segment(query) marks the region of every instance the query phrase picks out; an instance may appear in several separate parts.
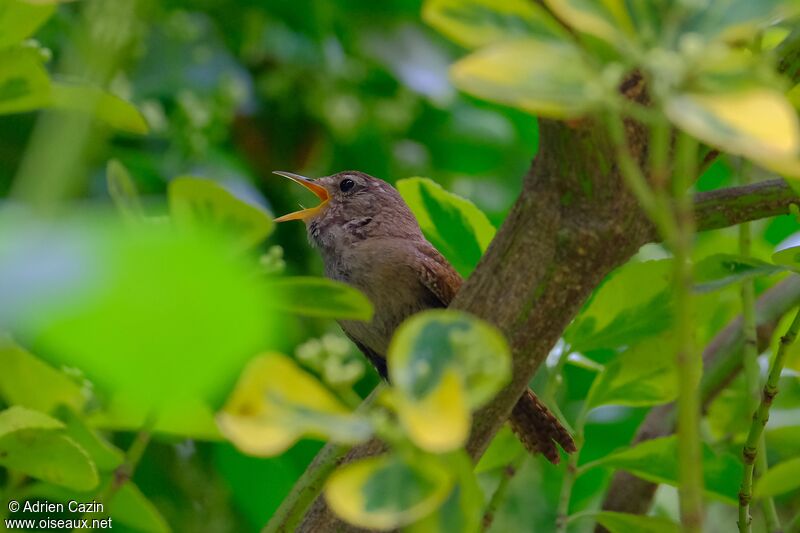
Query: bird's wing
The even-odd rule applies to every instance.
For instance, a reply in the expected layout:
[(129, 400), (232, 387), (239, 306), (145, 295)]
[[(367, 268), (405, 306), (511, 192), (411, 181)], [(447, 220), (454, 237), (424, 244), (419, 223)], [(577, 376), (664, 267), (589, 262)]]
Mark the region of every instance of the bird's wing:
[(343, 327), (341, 328), (345, 334), (367, 358), (372, 364), (381, 377), (388, 380), (388, 376), (387, 363), (384, 357), (360, 342)]
[(452, 301), (460, 288), (463, 281), (458, 273), (441, 254), (430, 243), (426, 242), (417, 247), (419, 261), (418, 266), (419, 281), (424, 285), (440, 303), (442, 307), (447, 307)]

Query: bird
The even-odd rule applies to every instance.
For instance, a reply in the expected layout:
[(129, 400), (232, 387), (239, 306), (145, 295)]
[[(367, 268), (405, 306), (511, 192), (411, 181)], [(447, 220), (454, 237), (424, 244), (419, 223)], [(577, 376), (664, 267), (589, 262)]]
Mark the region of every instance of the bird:
[[(383, 379), (388, 380), (386, 357), (390, 340), (398, 326), (413, 314), (424, 310), (449, 307), (464, 280), (438, 250), (425, 238), (413, 213), (396, 189), (387, 182), (359, 171), (345, 171), (313, 180), (291, 172), (275, 171), (277, 175), (290, 179), (314, 193), (320, 200), (319, 205), (301, 210), (276, 218), (276, 223), (300, 219), (305, 223), (309, 241), (322, 257), (326, 277), (352, 286), (364, 293), (374, 306), (372, 321), (338, 320), (344, 332), (372, 364)], [(529, 388), (513, 409), (509, 419), (511, 427), (527, 450), (533, 454), (539, 453), (556, 465), (560, 460), (557, 444), (568, 453), (576, 451), (575, 443), (568, 431)]]

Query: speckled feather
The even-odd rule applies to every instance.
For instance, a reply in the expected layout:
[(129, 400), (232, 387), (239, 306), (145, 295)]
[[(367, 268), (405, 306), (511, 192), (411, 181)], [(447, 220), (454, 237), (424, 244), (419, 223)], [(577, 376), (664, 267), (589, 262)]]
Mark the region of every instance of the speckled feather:
[[(327, 277), (350, 284), (363, 292), (374, 305), (375, 312), (371, 322), (339, 321), (346, 334), (368, 358), (384, 378), (388, 378), (385, 359), (389, 341), (399, 324), (413, 314), (426, 309), (448, 307), (462, 284), (462, 278), (439, 252), (425, 239), (414, 216), (397, 191), (387, 183), (357, 171), (346, 171), (314, 181), (329, 191), (330, 199), (314, 218), (306, 220), (310, 242), (321, 252)], [(510, 420), (512, 427), (528, 450), (541, 453), (553, 463), (559, 463), (558, 442), (568, 453), (575, 450), (574, 442), (567, 431), (532, 392), (528, 391), (514, 408)], [(353, 182), (345, 191), (341, 185), (345, 179)]]

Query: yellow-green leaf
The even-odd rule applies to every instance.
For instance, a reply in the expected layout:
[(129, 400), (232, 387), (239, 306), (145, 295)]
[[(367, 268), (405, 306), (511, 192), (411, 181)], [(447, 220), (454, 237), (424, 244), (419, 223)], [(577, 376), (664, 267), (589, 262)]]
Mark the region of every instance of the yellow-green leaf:
[(766, 473), (762, 474), (756, 482), (754, 493), (755, 498), (763, 498), (777, 495), (796, 490), (800, 487), (800, 458), (794, 458), (777, 464), (768, 469)]
[(666, 518), (660, 517), (637, 515), (625, 513), (608, 511), (603, 511), (594, 515), (595, 520), (611, 533), (678, 533), (682, 530), (679, 525), (673, 521)]
[(0, 338), (0, 366), (3, 370), (0, 374), (0, 397), (8, 404), (22, 406), (44, 412), (52, 412), (58, 405), (68, 405), (73, 408), (80, 409), (86, 400), (80, 386), (72, 379), (7, 339)]
[(593, 35), (618, 46), (623, 46), (626, 42), (625, 36), (634, 33), (633, 24), (625, 0), (545, 0), (546, 4), (571, 27), (588, 34)]
[(19, 43), (34, 33), (55, 11), (55, 2), (35, 2), (20, 0), (4, 0), (0, 5), (0, 49)]
[(98, 474), (94, 464), (86, 452), (63, 432), (64, 425), (59, 421), (42, 413), (21, 407), (12, 407), (0, 413), (0, 466), (21, 472), (32, 477), (77, 490), (91, 490), (99, 484)]
[(237, 246), (244, 248), (255, 246), (269, 235), (274, 227), (274, 223), (268, 213), (263, 209), (239, 199), (222, 186), (210, 180), (190, 177), (179, 177), (170, 182), (168, 194), (172, 219), (179, 228), (193, 230), (209, 227), (227, 233), (234, 238)]
[(43, 107), (50, 101), (50, 83), (47, 73), (42, 64), (42, 59), (37, 50), (29, 47), (16, 47), (0, 51), (0, 114), (16, 113), (29, 111)]
[(291, 359), (279, 354), (266, 354), (253, 359), (246, 367), (229, 399), (217, 418), (221, 432), (241, 450), (252, 455), (271, 456), (283, 452), (304, 435), (327, 438), (344, 443), (358, 443), (371, 436), (371, 426), (367, 420), (350, 412), (343, 404), (314, 377), (299, 368)]
[(567, 36), (565, 30), (541, 6), (528, 0), (427, 0), (423, 7), (422, 16), (424, 21), (452, 40), (468, 48), (478, 48), (496, 42), (513, 38), (533, 36), (544, 38), (561, 39)]
[(335, 471), (326, 484), (325, 497), (332, 510), (346, 521), (360, 527), (381, 530), (391, 530), (407, 525), (425, 516), (441, 505), (450, 492), (454, 481), (453, 477), (440, 463), (429, 457), (416, 457), (412, 465), (395, 455), (390, 455), (362, 460), (345, 466)]
[(774, 263), (788, 267), (795, 271), (800, 271), (800, 246), (793, 246), (795, 247), (786, 248), (773, 254), (772, 259)]
[(444, 373), (437, 387), (429, 394), (418, 401), (401, 394), (397, 401), (397, 407), (401, 422), (414, 442), (423, 449), (435, 453), (439, 453), (457, 449), (463, 445), (469, 435), (471, 415), (465, 396), (464, 386), (461, 377), (455, 369), (449, 367)]
[(118, 130), (141, 135), (148, 133), (148, 126), (143, 116), (133, 104), (100, 88), (87, 85), (60, 83), (53, 82), (51, 86), (51, 92), (49, 106), (53, 108), (86, 113)]
[(492, 326), (465, 313), (445, 310), (435, 310), (417, 314), (402, 324), (393, 338), (388, 351), (388, 370), (397, 398), (396, 404), (401, 421), (419, 446), (430, 451), (441, 452), (459, 447), (466, 438), (471, 419), (470, 412), (488, 401), (507, 381), (510, 375), (510, 352), (502, 334)]
[(601, 98), (597, 95), (601, 89), (595, 82), (596, 75), (585, 61), (580, 51), (569, 42), (549, 42), (531, 39), (520, 39), (512, 41), (501, 42), (475, 52), (455, 63), (451, 68), (451, 79), (457, 88), (476, 97), (503, 104), (537, 115), (558, 118), (577, 116), (595, 108)]
[(305, 316), (367, 321), (371, 319), (373, 312), (373, 306), (364, 294), (349, 285), (320, 277), (300, 276), (270, 279), (267, 283), (267, 304), (272, 309), (279, 312), (292, 313)]
[(777, 91), (764, 88), (757, 88), (730, 93), (716, 94), (685, 93), (673, 96), (665, 102), (665, 111), (672, 122), (701, 140), (731, 153), (744, 156), (767, 168), (796, 177), (800, 176), (800, 125), (795, 111), (784, 95)]

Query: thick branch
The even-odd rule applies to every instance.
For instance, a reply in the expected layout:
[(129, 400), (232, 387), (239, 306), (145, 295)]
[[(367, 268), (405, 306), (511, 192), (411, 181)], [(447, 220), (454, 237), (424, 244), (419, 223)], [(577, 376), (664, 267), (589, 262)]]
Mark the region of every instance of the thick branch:
[[(706, 407), (736, 375), (741, 369), (744, 346), (744, 340), (741, 316), (719, 332), (706, 348), (703, 355), (704, 375), (701, 384), (701, 399)], [(793, 275), (764, 293), (758, 300), (756, 305), (759, 351), (766, 350), (779, 319), (800, 302), (800, 276)], [(640, 514), (647, 513), (658, 485), (638, 478), (624, 471), (617, 471), (612, 479), (603, 504), (603, 510)], [(632, 445), (648, 440), (669, 435), (674, 431), (674, 404), (669, 404), (652, 409), (639, 428)], [(598, 525), (596, 531), (601, 532), (606, 530)]]
[(715, 190), (698, 194), (695, 198), (695, 209), (697, 225), (699, 230), (712, 230), (732, 226), (740, 223), (789, 213), (789, 205), (794, 204), (800, 204), (800, 198), (781, 178), (748, 185)]

